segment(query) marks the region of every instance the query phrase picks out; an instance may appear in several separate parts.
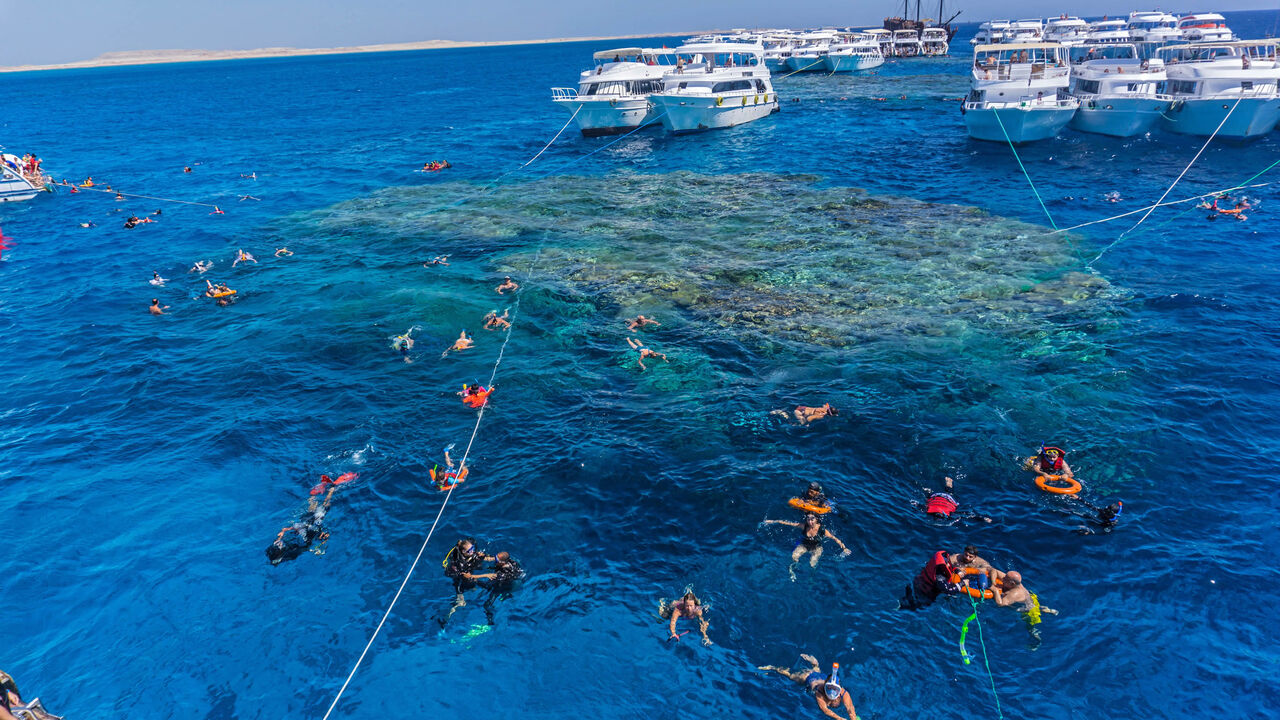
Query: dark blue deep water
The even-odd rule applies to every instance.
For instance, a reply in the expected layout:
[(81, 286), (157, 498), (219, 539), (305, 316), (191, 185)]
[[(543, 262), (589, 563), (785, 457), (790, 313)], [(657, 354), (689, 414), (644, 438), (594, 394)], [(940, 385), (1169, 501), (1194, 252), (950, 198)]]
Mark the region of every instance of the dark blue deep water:
[[(873, 75), (779, 79), (782, 113), (737, 129), (677, 138), (646, 130), (583, 159), (610, 141), (567, 133), (532, 165), (486, 190), (486, 183), (530, 159), (564, 122), (547, 89), (568, 84), (603, 42), (34, 73), (0, 76), (10, 106), (0, 138), (10, 151), (40, 153), (52, 174), (134, 193), (218, 204), (227, 211), (81, 191), (0, 207), (0, 226), (14, 241), (0, 263), (0, 507), (5, 645), (0, 662), (25, 692), (71, 718), (320, 718), (411, 563), (442, 499), (425, 478), (447, 443), (465, 444), (476, 417), (452, 393), (491, 372), (502, 338), (479, 327), (484, 312), (511, 304), (492, 290), (507, 273), (525, 285), (494, 397), (475, 442), (473, 476), (454, 493), (416, 575), (334, 715), (344, 717), (817, 717), (817, 708), (795, 687), (755, 665), (839, 660), (860, 715), (869, 719), (952, 715), (1046, 718), (1265, 717), (1274, 713), (1278, 600), (1276, 455), (1280, 375), (1280, 200), (1273, 184), (1246, 191), (1259, 202), (1247, 221), (1210, 220), (1191, 203), (1158, 210), (1134, 233), (1118, 238), (1138, 217), (1054, 236), (1008, 147), (967, 140), (956, 100), (967, 90), (967, 31), (949, 59), (892, 61)], [(1019, 150), (1056, 224), (1067, 227), (1142, 207), (1158, 198), (1203, 141), (1165, 134), (1123, 141), (1071, 132)], [(915, 614), (895, 609), (902, 588), (933, 551), (969, 543), (1000, 568), (1017, 569), (1057, 616), (1045, 618), (1037, 648), (1017, 612), (982, 606), (982, 645), (971, 627), (965, 666), (957, 642), (970, 603), (952, 599)], [(453, 595), (438, 562), (459, 535), (521, 559), (530, 577), (487, 626), (477, 593), (442, 632), (436, 622)], [(1127, 510), (1114, 533), (1080, 535), (1068, 502), (1038, 491), (1016, 462), (1043, 441), (1063, 445), (1091, 503), (1123, 498)], [(798, 517), (784, 502), (810, 479), (820, 479), (840, 503), (830, 527), (854, 552), (787, 575), (794, 532), (761, 520)], [(318, 474), (361, 473), (334, 496), (326, 551), (272, 567), (262, 551), (300, 513)], [(1175, 200), (1236, 185), (1280, 159), (1280, 133), (1246, 145), (1212, 144), (1169, 197)], [(711, 647), (666, 641), (656, 604), (690, 583), (711, 602)], [(911, 505), (949, 473), (964, 504), (996, 518), (991, 525), (934, 526)], [(644, 338), (671, 359), (639, 371), (621, 321), (639, 312), (661, 320)], [(803, 429), (769, 423), (769, 409), (828, 401), (840, 417)], [(240, 291), (227, 309), (193, 298), (206, 277)], [(1275, 12), (1230, 15), (1239, 34), (1260, 37), (1278, 20)], [(389, 347), (393, 336), (416, 327), (409, 365)], [(475, 349), (439, 356), (463, 327), (476, 333)], [(158, 222), (124, 230), (122, 217), (160, 209)], [(441, 175), (412, 172), (432, 158), (455, 164)], [(146, 313), (152, 296), (173, 307), (164, 318)], [(420, 262), (447, 252), (452, 264), (427, 271)], [(186, 272), (199, 258), (216, 262), (205, 277)], [(237, 247), (261, 260), (231, 269)]]

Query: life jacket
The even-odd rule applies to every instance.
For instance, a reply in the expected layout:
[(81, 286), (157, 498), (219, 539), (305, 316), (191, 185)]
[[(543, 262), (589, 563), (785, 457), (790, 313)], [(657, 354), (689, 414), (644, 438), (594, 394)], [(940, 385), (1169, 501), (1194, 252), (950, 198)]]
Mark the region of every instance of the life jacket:
[(944, 549), (936, 552), (929, 562), (915, 578), (915, 588), (917, 592), (932, 598), (938, 594), (936, 583), (940, 566), (947, 575), (943, 576), (949, 579), (955, 572), (948, 560), (948, 554)]
[(925, 511), (929, 514), (940, 514), (948, 518), (958, 507), (957, 501), (951, 496), (945, 493), (934, 493), (928, 498)]
[[(1065, 461), (1065, 452), (1059, 448), (1050, 446), (1042, 448), (1038, 456), (1038, 464), (1041, 471), (1054, 471), (1062, 469)], [(1048, 450), (1056, 450), (1058, 453), (1058, 457), (1050, 463), (1046, 454)]]
[(486, 390), (481, 388), (480, 392), (472, 394), (464, 394), (462, 400), (467, 406), (474, 408), (480, 408), (485, 404), (489, 395), (493, 389)]

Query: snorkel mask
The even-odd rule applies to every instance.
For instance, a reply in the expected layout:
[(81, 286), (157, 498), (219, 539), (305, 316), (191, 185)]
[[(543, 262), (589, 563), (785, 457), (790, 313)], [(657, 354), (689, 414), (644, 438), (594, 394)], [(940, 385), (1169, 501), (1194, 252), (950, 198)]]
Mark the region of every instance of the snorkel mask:
[(839, 699), (844, 692), (842, 687), (839, 683), (838, 673), (839, 663), (833, 663), (831, 672), (824, 686), (824, 693), (828, 699), (834, 701)]

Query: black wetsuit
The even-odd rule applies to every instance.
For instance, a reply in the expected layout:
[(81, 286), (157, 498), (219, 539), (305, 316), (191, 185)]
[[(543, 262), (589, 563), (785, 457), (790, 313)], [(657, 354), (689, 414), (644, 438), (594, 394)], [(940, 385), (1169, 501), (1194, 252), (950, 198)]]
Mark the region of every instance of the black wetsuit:
[(456, 546), (450, 551), (445, 569), (445, 575), (453, 580), (455, 591), (459, 594), (476, 587), (477, 583), (473, 580), (466, 578), (463, 574), (473, 574), (482, 567), (485, 555), (477, 550), (469, 555), (465, 554)]
[(277, 565), (286, 560), (293, 560), (311, 548), (313, 543), (321, 539), (325, 533), (322, 523), (326, 512), (326, 508), (318, 508), (307, 513), (279, 539), (266, 549), (266, 555), (272, 565)]
[(495, 563), (493, 570), (495, 577), (482, 582), (481, 584), (489, 593), (483, 605), (489, 626), (494, 624), (494, 606), (499, 599), (510, 598), (517, 582), (523, 578), (525, 573), (518, 563), (513, 559), (509, 559), (505, 564)]

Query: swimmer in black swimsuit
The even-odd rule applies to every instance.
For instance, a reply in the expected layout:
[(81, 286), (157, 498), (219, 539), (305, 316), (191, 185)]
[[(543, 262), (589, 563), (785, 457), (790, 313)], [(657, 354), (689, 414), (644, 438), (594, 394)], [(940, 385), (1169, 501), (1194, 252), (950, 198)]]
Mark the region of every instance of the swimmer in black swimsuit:
[(835, 710), (842, 707), (847, 712), (849, 720), (857, 720), (857, 715), (849, 694), (840, 684), (838, 674), (839, 667), (838, 663), (833, 664), (831, 674), (825, 677), (817, 660), (812, 655), (800, 654), (801, 658), (810, 664), (809, 668), (793, 672), (789, 669), (771, 665), (759, 666), (759, 670), (774, 671), (799, 684), (804, 685), (807, 692), (812, 694), (821, 711), (829, 717), (844, 720)]
[(781, 524), (802, 529), (802, 534), (791, 555), (792, 564), (789, 570), (792, 580), (795, 580), (794, 568), (804, 554), (810, 553), (810, 566), (815, 568), (823, 552), (823, 541), (828, 538), (836, 542), (842, 548), (842, 556), (848, 556), (851, 552), (843, 542), (824, 527), (816, 514), (810, 513), (805, 516), (803, 524), (784, 520), (764, 520), (765, 524)]
[[(266, 554), (273, 567), (286, 560), (294, 559), (309, 550), (320, 556), (324, 553), (323, 545), (329, 537), (329, 533), (323, 529), (323, 521), (331, 502), (332, 495), (337, 490), (336, 485), (330, 487), (322, 503), (318, 503), (315, 496), (310, 499), (306, 513), (293, 525), (283, 528), (278, 534), (275, 540), (266, 550)], [(313, 549), (312, 543), (320, 543)], [(291, 532), (295, 534), (286, 539)]]

